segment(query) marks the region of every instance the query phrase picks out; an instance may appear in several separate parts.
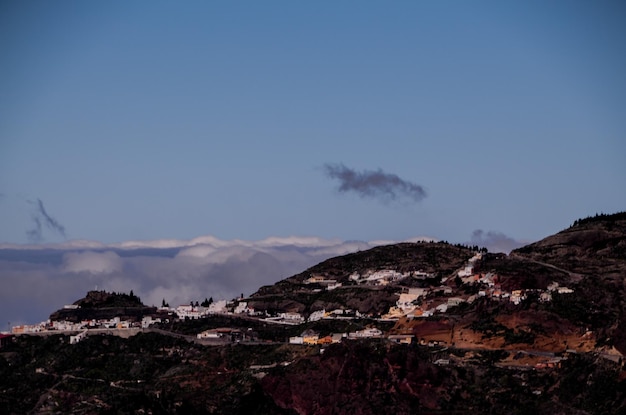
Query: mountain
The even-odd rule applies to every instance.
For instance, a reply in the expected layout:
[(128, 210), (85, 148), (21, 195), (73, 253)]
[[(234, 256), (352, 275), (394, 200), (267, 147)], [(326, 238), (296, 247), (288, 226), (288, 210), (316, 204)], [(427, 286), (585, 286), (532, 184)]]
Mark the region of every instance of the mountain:
[(0, 405), (6, 413), (107, 413), (408, 414), (620, 414), (626, 412), (626, 311), (626, 212), (577, 220), (570, 228), (507, 254), (491, 254), (480, 248), (430, 242), (392, 244), (330, 259), (273, 285), (264, 286), (248, 298), (239, 298), (217, 308), (187, 306), (183, 309), (149, 310), (134, 295), (90, 292), (71, 307), (53, 313), (50, 320), (73, 319), (121, 313), (133, 319), (132, 309), (159, 323), (143, 328), (83, 331), (84, 337), (51, 331), (34, 335), (20, 335), (0, 345)]
[[(351, 284), (351, 276), (362, 276), (383, 270), (401, 273), (414, 273), (419, 272), (431, 275), (428, 279), (406, 279), (398, 284), (406, 288), (431, 285), (460, 267), (473, 255), (473, 251), (467, 247), (449, 245), (445, 243), (419, 242), (380, 246), (368, 250), (329, 259), (298, 274), (270, 286), (262, 287), (250, 297), (249, 305), (256, 309), (310, 314), (312, 312), (324, 309), (355, 309), (361, 313), (379, 316), (388, 310), (398, 300), (397, 287), (373, 286), (369, 284)], [(328, 286), (329, 281), (342, 284), (341, 289), (335, 290), (321, 289)], [(310, 282), (312, 278), (319, 278), (323, 283)]]

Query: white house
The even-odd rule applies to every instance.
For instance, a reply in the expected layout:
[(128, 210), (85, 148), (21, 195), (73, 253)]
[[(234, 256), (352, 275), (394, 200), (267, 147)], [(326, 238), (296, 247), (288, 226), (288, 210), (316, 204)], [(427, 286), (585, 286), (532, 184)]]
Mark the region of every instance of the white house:
[(442, 313), (446, 313), (448, 306), (448, 304), (446, 303), (444, 303), (439, 305), (434, 309), (437, 311)]
[(81, 341), (85, 338), (86, 338), (88, 331), (86, 330), (74, 336), (70, 336), (70, 344), (75, 344)]
[(141, 324), (142, 328), (147, 328), (151, 326), (152, 324), (159, 323), (162, 321), (160, 320), (162, 319), (158, 318), (153, 319), (152, 316), (143, 316)]
[(456, 306), (466, 301), (462, 298), (458, 297), (452, 297), (447, 299), (447, 304), (449, 307)]
[(293, 313), (287, 312), (285, 313), (280, 313), (279, 316), (281, 318), (286, 322), (295, 323), (300, 323), (304, 322), (304, 318), (298, 313)]
[(367, 329), (360, 330), (350, 334), (351, 337), (364, 338), (382, 337), (382, 331), (377, 328), (365, 328)]
[(421, 271), (414, 271), (413, 273), (413, 277), (417, 279), (422, 279), (431, 278), (435, 275), (419, 270)]
[(233, 311), (233, 313), (238, 314), (254, 314), (254, 309), (248, 307), (248, 303), (246, 302), (239, 302), (238, 304)]
[(292, 344), (303, 344), (304, 342), (304, 338), (301, 336), (295, 336), (289, 338), (289, 343)]
[(401, 293), (396, 303), (396, 306), (400, 309), (408, 311), (415, 308), (415, 305), (412, 303), (415, 301), (420, 297), (420, 294), (402, 293)]
[(206, 330), (202, 332), (197, 334), (197, 338), (200, 339), (217, 339), (221, 337), (220, 333), (214, 329), (209, 329), (211, 330)]
[(209, 305), (208, 309), (208, 313), (211, 314), (215, 314), (226, 313), (227, 309), (226, 308), (227, 304), (226, 300), (220, 300), (214, 302)]
[(308, 320), (308, 321), (312, 322), (313, 321), (317, 321), (322, 319), (326, 316), (326, 312), (325, 309), (320, 310), (316, 311), (315, 311), (310, 314)]

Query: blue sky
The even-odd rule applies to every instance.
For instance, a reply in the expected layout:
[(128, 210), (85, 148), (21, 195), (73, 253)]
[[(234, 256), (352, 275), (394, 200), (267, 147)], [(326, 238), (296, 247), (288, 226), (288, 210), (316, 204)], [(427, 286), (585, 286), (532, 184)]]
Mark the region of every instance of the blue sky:
[[(403, 239), (424, 235), (456, 242), (467, 242), (475, 229), (500, 232), (518, 240), (534, 241), (564, 228), (579, 217), (626, 208), (626, 7), (622, 1), (499, 1), (293, 2), (149, 2), (15, 1), (0, 4), (0, 243), (58, 242), (77, 239), (113, 242), (213, 235), (223, 239), (259, 240), (271, 236), (307, 235), (345, 240)], [(341, 183), (327, 174), (326, 163), (342, 164), (358, 173), (380, 171), (423, 188), (427, 196), (418, 201), (404, 196), (391, 200), (337, 190)], [(66, 235), (45, 226), (36, 242), (28, 233), (37, 223), (39, 199)]]

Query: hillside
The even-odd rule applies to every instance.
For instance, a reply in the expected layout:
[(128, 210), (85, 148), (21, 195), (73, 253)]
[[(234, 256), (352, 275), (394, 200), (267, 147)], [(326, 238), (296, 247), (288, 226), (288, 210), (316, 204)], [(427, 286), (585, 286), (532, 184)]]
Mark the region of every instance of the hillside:
[[(317, 414), (476, 414), (623, 414), (626, 410), (626, 289), (626, 213), (577, 220), (570, 228), (506, 255), (488, 253), (481, 249), (443, 243), (407, 243), (390, 245), (329, 259), (296, 275), (260, 289), (251, 296), (205, 307), (189, 305), (156, 310), (143, 305), (137, 296), (93, 291), (70, 307), (51, 314), (57, 330), (15, 337), (11, 343), (4, 338), (0, 352), (0, 406), (8, 413), (108, 413)], [(110, 335), (114, 330), (97, 330), (78, 322), (84, 319), (110, 319), (115, 315), (118, 326), (125, 318), (134, 323), (114, 331), (127, 339)], [(84, 337), (62, 332), (63, 319), (74, 321)]]
[(512, 256), (526, 258), (560, 267), (574, 273), (600, 276), (604, 279), (614, 279), (623, 282), (626, 271), (626, 215), (626, 211), (611, 215), (599, 215), (575, 221), (571, 227), (539, 241), (513, 251)]
[[(382, 315), (398, 300), (397, 287), (377, 286), (357, 284), (349, 278), (355, 275), (363, 276), (379, 271), (392, 271), (403, 274), (420, 273), (429, 274), (431, 278), (419, 279), (406, 279), (398, 282), (398, 286), (409, 287), (431, 286), (437, 284), (442, 278), (450, 275), (476, 253), (469, 248), (441, 243), (404, 243), (377, 247), (364, 251), (329, 259), (298, 274), (270, 286), (263, 286), (249, 298), (249, 305), (256, 309), (285, 311), (309, 314), (317, 310), (338, 308), (353, 309), (365, 314)], [(331, 291), (323, 289), (328, 281), (341, 284), (341, 289)], [(307, 283), (307, 279), (321, 277), (322, 283)]]
[(89, 291), (85, 297), (73, 303), (72, 307), (67, 307), (53, 312), (50, 316), (50, 320), (55, 321), (67, 321), (76, 323), (85, 320), (97, 320), (112, 319), (117, 317), (134, 321), (140, 321), (146, 315), (154, 314), (156, 311), (156, 307), (148, 307), (143, 304), (140, 299), (131, 292), (130, 294), (120, 293), (108, 293), (104, 291)]
[(579, 281), (578, 289), (562, 308), (560, 315), (570, 315), (573, 320), (581, 321), (594, 327), (598, 330), (603, 341), (615, 346), (622, 354), (626, 354), (626, 211), (611, 215), (602, 214), (575, 221), (573, 225), (562, 231), (537, 242), (518, 249), (511, 253), (511, 257), (529, 260), (567, 271), (572, 280)]

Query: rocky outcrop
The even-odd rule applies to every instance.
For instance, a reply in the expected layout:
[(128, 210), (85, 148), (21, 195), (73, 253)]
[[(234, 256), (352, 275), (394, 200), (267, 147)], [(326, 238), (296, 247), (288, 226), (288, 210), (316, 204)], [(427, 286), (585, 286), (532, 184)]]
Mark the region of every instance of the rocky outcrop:
[(83, 299), (78, 300), (73, 304), (75, 308), (64, 308), (53, 312), (50, 316), (50, 321), (61, 321), (78, 322), (88, 320), (103, 320), (112, 319), (118, 316), (121, 320), (140, 321), (146, 315), (156, 314), (156, 307), (148, 307), (142, 304), (140, 299), (131, 292), (130, 294), (120, 293), (111, 293), (104, 291), (89, 291)]

